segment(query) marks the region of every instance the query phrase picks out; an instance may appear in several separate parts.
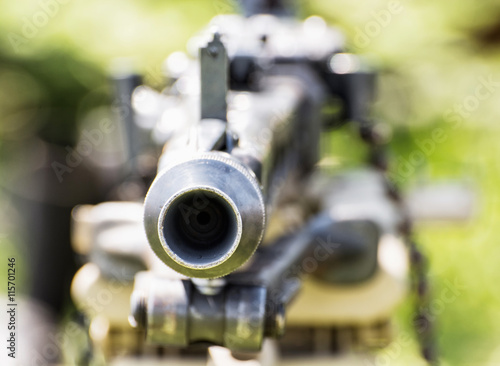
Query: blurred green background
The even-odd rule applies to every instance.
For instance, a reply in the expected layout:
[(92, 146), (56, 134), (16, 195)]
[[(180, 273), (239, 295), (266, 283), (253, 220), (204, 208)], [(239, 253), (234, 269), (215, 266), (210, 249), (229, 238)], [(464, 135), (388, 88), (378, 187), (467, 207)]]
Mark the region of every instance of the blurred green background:
[[(472, 220), (463, 224), (426, 224), (416, 228), (417, 238), (431, 258), (430, 274), (435, 297), (439, 299), (450, 283), (460, 284), (459, 294), (454, 301), (435, 309), (440, 347), (444, 365), (500, 365), (500, 249), (498, 224), (500, 173), (500, 132), (497, 122), (500, 110), (500, 2), (491, 0), (476, 1), (384, 0), (359, 1), (339, 0), (301, 1), (301, 17), (318, 14), (345, 32), (349, 49), (364, 54), (382, 70), (375, 116), (393, 125), (393, 140), (390, 146), (393, 176), (406, 189), (418, 183), (442, 179), (471, 181), (477, 191), (477, 211)], [(235, 6), (227, 0), (120, 0), (54, 1), (32, 0), (14, 1), (0, 0), (0, 140), (1, 182), (9, 179), (11, 165), (24, 141), (36, 134), (51, 142), (71, 145), (75, 138), (75, 127), (90, 108), (108, 103), (107, 72), (110, 62), (117, 57), (130, 57), (150, 85), (161, 83), (160, 65), (171, 51), (184, 50), (187, 40), (216, 14), (232, 12)], [(0, 194), (0, 238), (2, 256), (22, 255), (17, 248), (16, 209)], [(350, 130), (342, 130), (332, 138), (336, 149), (345, 165), (353, 165), (360, 161), (363, 151), (353, 140)], [(420, 364), (414, 348), (395, 351), (392, 364)], [(398, 314), (398, 325), (404, 332), (411, 332), (411, 308), (407, 303)], [(430, 139), (439, 127), (445, 136), (429, 150), (422, 149), (422, 141)], [(411, 166), (411, 171), (403, 170), (415, 151), (422, 151), (427, 159)], [(476, 95), (481, 84), (483, 94)]]

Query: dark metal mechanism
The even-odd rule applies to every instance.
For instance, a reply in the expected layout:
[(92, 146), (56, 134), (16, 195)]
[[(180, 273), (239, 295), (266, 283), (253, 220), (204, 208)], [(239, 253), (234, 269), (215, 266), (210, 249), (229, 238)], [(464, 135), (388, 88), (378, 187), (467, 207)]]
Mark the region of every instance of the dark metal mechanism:
[[(293, 20), (288, 2), (281, 1), (240, 1), (245, 16), (218, 16), (211, 25), (218, 30), (198, 38), (198, 60), (179, 59), (181, 64), (171, 68), (169, 87), (160, 93), (143, 86), (135, 88), (135, 77), (118, 76), (118, 87), (132, 99), (123, 118), (128, 126), (129, 157), (138, 163), (141, 158), (141, 143), (134, 136), (150, 136), (149, 146), (161, 146), (156, 173), (145, 198), (143, 221), (147, 241), (155, 257), (135, 243), (147, 244), (134, 208), (134, 219), (113, 214), (130, 206), (106, 204), (89, 210), (89, 217), (80, 220), (82, 225), (92, 227), (94, 267), (86, 269), (93, 274), (97, 269), (108, 282), (117, 267), (128, 267), (135, 275), (134, 284), (126, 288), (131, 294), (130, 324), (145, 337), (145, 343), (161, 350), (190, 350), (199, 345), (219, 345), (234, 353), (254, 353), (262, 350), (266, 338), (280, 339), (285, 332), (285, 316), (309, 284), (316, 295), (345, 294), (349, 288), (363, 289), (376, 282), (404, 285), (407, 255), (404, 244), (409, 238), (409, 225), (404, 206), (384, 174), (387, 166), (381, 146), (382, 140), (370, 120), (370, 106), (374, 95), (375, 75), (358, 56), (345, 52), (341, 34), (318, 17), (312, 17), (303, 22)], [(319, 171), (321, 132), (350, 121), (370, 147), (370, 166), (364, 174), (332, 178)], [(298, 332), (309, 329), (318, 349), (330, 351), (340, 344), (329, 340), (343, 326), (353, 339), (369, 339), (363, 344), (372, 344), (366, 329), (382, 334), (390, 314), (384, 311), (368, 316), (362, 310), (345, 320), (342, 311), (323, 322), (313, 316), (296, 318)], [(109, 243), (109, 231), (116, 225), (121, 237)], [(333, 100), (340, 101), (341, 108), (333, 113), (327, 109)], [(423, 276), (422, 266), (418, 267), (419, 285)], [(133, 163), (132, 171), (138, 174), (140, 165)], [(86, 292), (75, 295), (84, 303)], [(293, 351), (294, 342), (281, 344)], [(391, 310), (398, 300), (397, 296), (387, 307)], [(430, 337), (426, 332), (422, 337), (428, 344)], [(155, 107), (141, 109), (142, 104)], [(410, 246), (413, 255), (419, 251)]]
[[(147, 330), (147, 341), (153, 344), (185, 347), (200, 342), (222, 345), (234, 351), (258, 352), (265, 337), (279, 337), (284, 331), (284, 311), (299, 290), (301, 270), (292, 274), (289, 269), (314, 252), (319, 242), (334, 241), (335, 249), (313, 274), (326, 283), (357, 283), (370, 278), (377, 271), (377, 248), (380, 232), (375, 223), (362, 218), (346, 219), (336, 217), (324, 203), (318, 202), (319, 209), (303, 210), (303, 227), (259, 249), (269, 219), (290, 187), (303, 187), (318, 160), (319, 136), (322, 129), (321, 106), (328, 93), (334, 93), (347, 102), (347, 117), (365, 120), (371, 93), (358, 93), (357, 88), (366, 89), (373, 75), (354, 67), (360, 62), (351, 55), (339, 53), (340, 44), (333, 43), (321, 49), (321, 53), (286, 56), (276, 54), (263, 43), (243, 54), (241, 50), (247, 47), (222, 29), (200, 52), (201, 88), (201, 118), (189, 129), (184, 129), (166, 144), (159, 165), (158, 174), (146, 196), (144, 221), (149, 243), (158, 257), (171, 268), (194, 280), (162, 278), (148, 273), (136, 278), (132, 307), (133, 323)], [(231, 80), (238, 79), (240, 88), (254, 91), (227, 95), (228, 72)], [(328, 65), (338, 55), (344, 55), (348, 65), (340, 70)], [(229, 70), (224, 41), (233, 46)], [(198, 279), (213, 279), (224, 276), (223, 282), (214, 286)], [(242, 87), (242, 80), (253, 80), (253, 86)], [(245, 108), (234, 105), (238, 98), (244, 100)], [(226, 97), (232, 102), (228, 113)], [(255, 74), (242, 77), (242, 71)], [(240, 269), (250, 259), (251, 263)]]

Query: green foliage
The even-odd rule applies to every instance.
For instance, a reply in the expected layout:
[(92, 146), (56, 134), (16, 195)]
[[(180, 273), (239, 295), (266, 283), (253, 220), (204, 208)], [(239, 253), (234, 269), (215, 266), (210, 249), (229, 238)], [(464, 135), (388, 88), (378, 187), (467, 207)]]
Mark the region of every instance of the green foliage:
[[(500, 339), (500, 302), (498, 261), (500, 257), (499, 226), (500, 147), (497, 117), (500, 113), (496, 87), (483, 99), (474, 101), (477, 89), (486, 77), (500, 82), (498, 2), (493, 0), (473, 1), (395, 1), (396, 7), (390, 8), (392, 1), (301, 0), (304, 15), (319, 14), (346, 32), (350, 49), (367, 54), (386, 70), (380, 81), (380, 92), (375, 112), (378, 117), (389, 122), (394, 127), (394, 139), (391, 148), (395, 171), (416, 151), (422, 151), (421, 142), (431, 137), (440, 128), (447, 137), (436, 145), (401, 183), (406, 188), (421, 180), (450, 179), (465, 179), (473, 182), (477, 190), (478, 209), (473, 221), (460, 225), (423, 225), (417, 228), (418, 238), (431, 258), (431, 276), (435, 294), (439, 297), (449, 280), (457, 280), (464, 284), (463, 293), (439, 314), (439, 339), (445, 365), (492, 365), (500, 362), (498, 343)], [(0, 41), (0, 140), (14, 140), (37, 133), (54, 142), (71, 143), (78, 118), (92, 106), (106, 101), (106, 69), (115, 57), (131, 57), (139, 70), (156, 79), (160, 73), (159, 65), (170, 52), (184, 49), (188, 38), (217, 14), (229, 12), (235, 7), (227, 0), (168, 0), (148, 0), (70, 1), (46, 12), (38, 0), (9, 1), (1, 0), (0, 31), (4, 36)], [(364, 156), (363, 148), (344, 127), (328, 141), (339, 156), (339, 162), (352, 166)], [(408, 304), (399, 315), (400, 328), (410, 331), (409, 318), (411, 311)], [(398, 364), (417, 364), (414, 348), (397, 358)], [(33, 26), (34, 18), (41, 12), (48, 13), (44, 26)], [(455, 110), (462, 105), (462, 113)]]

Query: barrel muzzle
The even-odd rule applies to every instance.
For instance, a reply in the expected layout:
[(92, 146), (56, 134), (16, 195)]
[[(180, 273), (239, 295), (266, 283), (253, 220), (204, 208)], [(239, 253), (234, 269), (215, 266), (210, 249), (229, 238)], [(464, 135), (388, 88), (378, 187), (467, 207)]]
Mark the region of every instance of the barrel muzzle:
[(265, 226), (265, 207), (261, 190), (253, 173), (242, 164), (226, 153), (213, 152), (200, 155), (169, 165), (159, 173), (146, 196), (145, 207), (145, 227), (150, 245), (159, 258), (169, 266), (180, 273), (193, 278), (213, 278), (227, 275), (245, 263), (252, 255), (262, 239)]

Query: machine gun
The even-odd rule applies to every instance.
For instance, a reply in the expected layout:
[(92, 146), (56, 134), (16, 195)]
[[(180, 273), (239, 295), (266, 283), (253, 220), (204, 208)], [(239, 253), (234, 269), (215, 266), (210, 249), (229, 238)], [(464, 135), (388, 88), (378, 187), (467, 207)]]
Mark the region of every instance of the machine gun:
[[(140, 84), (134, 75), (115, 76), (119, 98), (126, 101), (121, 121), (126, 128), (130, 174), (137, 175), (144, 163), (144, 152), (162, 147), (156, 173), (143, 202), (108, 202), (93, 206), (81, 206), (74, 210), (74, 247), (90, 259), (76, 274), (71, 291), (76, 304), (88, 318), (93, 358), (114, 365), (172, 362), (177, 365), (194, 363), (216, 365), (251, 364), (283, 364), (298, 356), (311, 365), (318, 359), (351, 363), (337, 357), (361, 352), (360, 364), (373, 362), (367, 352), (390, 343), (390, 319), (396, 306), (408, 293), (409, 253), (419, 258), (416, 247), (410, 242), (410, 222), (405, 207), (385, 174), (378, 132), (369, 115), (374, 90), (375, 73), (364, 66), (360, 57), (345, 52), (341, 33), (316, 16), (301, 22), (286, 16), (279, 2), (269, 3), (267, 8), (243, 1), (247, 17), (228, 15), (215, 17), (205, 33), (190, 43), (200, 45), (197, 60), (178, 53), (167, 60), (169, 83), (161, 93)], [(327, 173), (320, 134), (346, 122), (353, 124), (370, 147), (369, 165), (359, 171)], [(426, 325), (422, 337), (428, 361), (435, 358), (426, 342), (431, 327)], [(332, 100), (341, 101), (342, 110), (331, 113)]]

